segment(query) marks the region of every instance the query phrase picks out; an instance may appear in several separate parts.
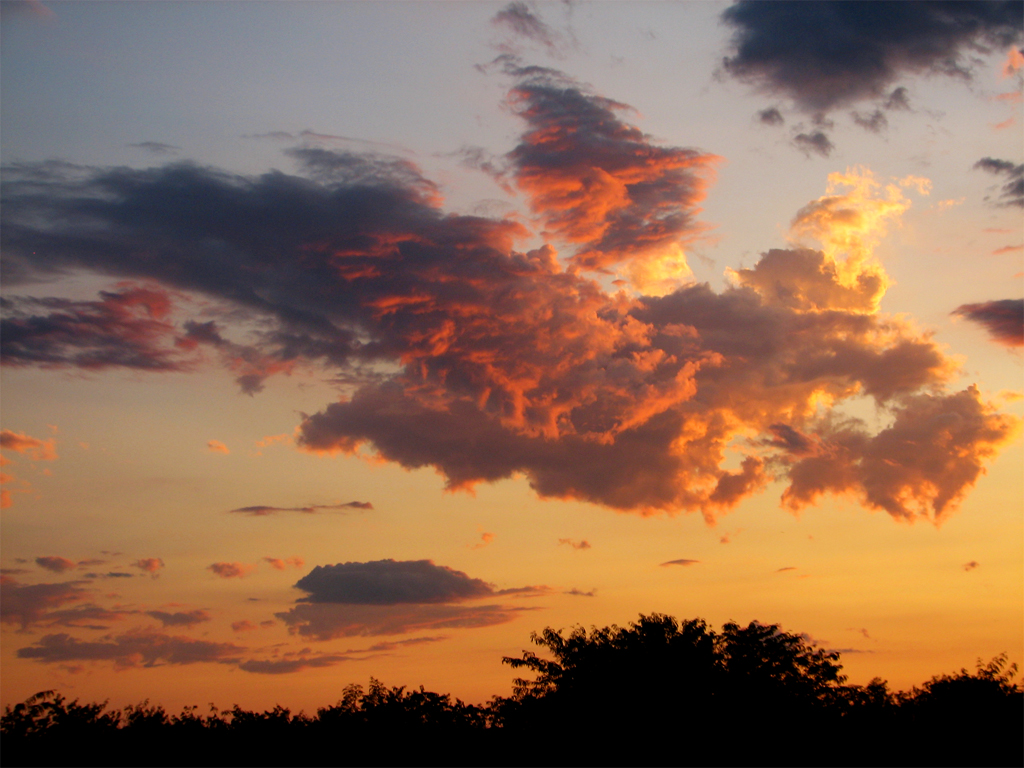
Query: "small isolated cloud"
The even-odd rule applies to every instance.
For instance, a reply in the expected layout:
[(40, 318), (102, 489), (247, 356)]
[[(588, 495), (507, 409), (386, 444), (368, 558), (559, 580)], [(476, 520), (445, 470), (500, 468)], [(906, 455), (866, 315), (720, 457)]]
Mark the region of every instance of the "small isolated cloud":
[[(3, 428), (0, 432), (0, 449), (9, 450), (19, 453), (27, 454), (33, 461), (52, 461), (58, 458), (55, 447), (55, 439), (43, 440)], [(4, 344), (9, 342), (5, 337)]]
[(883, 98), (886, 90), (902, 77), (915, 74), (929, 74), (970, 79), (975, 51), (994, 46), (1004, 49), (1022, 38), (1019, 2), (966, 3), (953, 6), (944, 2), (908, 2), (889, 0), (867, 3), (850, 0), (823, 2), (740, 0), (723, 11), (722, 20), (733, 30), (729, 54), (723, 62), (726, 73), (765, 92), (786, 96), (807, 113), (819, 113), (863, 100)]
[(482, 549), (491, 543), (495, 537), (495, 533), (486, 532), (482, 532), (480, 536), (480, 541), (470, 546), (471, 549)]
[(314, 514), (321, 511), (355, 509), (364, 510), (374, 510), (373, 504), (369, 502), (352, 501), (347, 503), (316, 505), (289, 508), (264, 505), (255, 505), (229, 510), (229, 513), (242, 514), (252, 516), (267, 516), (285, 512), (298, 512), (306, 514)]
[(1024, 299), (1008, 299), (961, 305), (952, 314), (982, 325), (988, 332), (992, 340), (1000, 344), (1011, 347), (1024, 346)]
[(979, 567), (979, 563), (973, 560), (967, 563), (962, 566), (965, 571), (970, 571), (975, 569)]
[(256, 565), (236, 562), (218, 562), (207, 566), (207, 570), (222, 578), (243, 578), (256, 570)]
[(142, 558), (132, 563), (131, 566), (150, 574), (155, 575), (166, 566), (161, 558)]
[(910, 110), (910, 105), (908, 91), (906, 87), (901, 86), (894, 89), (886, 98), (883, 107), (888, 110)]
[(776, 106), (759, 111), (757, 114), (757, 118), (762, 124), (770, 126), (776, 126), (784, 124), (785, 120)]
[(274, 614), (288, 625), (291, 632), (321, 640), (344, 636), (402, 634), (409, 632), (459, 627), (479, 627), (508, 622), (525, 609), (499, 605), (463, 605), (468, 601), (517, 594), (540, 594), (544, 588), (529, 587), (499, 591), (486, 582), (445, 566), (435, 565), (431, 560), (399, 561), (350, 562), (316, 567), (294, 585), (308, 594), (288, 611)]
[(257, 674), (288, 674), (297, 672), (307, 669), (320, 669), (330, 667), (342, 662), (352, 660), (353, 656), (346, 654), (327, 654), (323, 655), (301, 655), (289, 658), (262, 660), (248, 660), (241, 663), (237, 666), (244, 671)]
[(198, 609), (184, 612), (176, 612), (172, 613), (158, 610), (148, 611), (145, 614), (156, 619), (165, 627), (178, 626), (189, 628), (198, 624), (210, 621), (211, 618), (207, 611)]
[(1020, 252), (1024, 252), (1024, 244), (1020, 244), (1016, 245), (1009, 245), (998, 248), (992, 251), (992, 255), (999, 255), (1010, 254)]
[(787, 566), (789, 567), (784, 567), (776, 570), (777, 573), (781, 573), (786, 572), (797, 570), (797, 568), (792, 566)]
[(223, 442), (216, 440), (209, 440), (207, 443), (207, 447), (209, 451), (217, 453), (230, 454), (230, 450)]
[(1024, 65), (1024, 51), (1012, 46), (1008, 51), (1007, 56), (1004, 62), (1001, 70), (1001, 74), (1003, 78), (1009, 77), (1021, 70)]
[(75, 568), (77, 564), (75, 562), (59, 556), (45, 556), (35, 558), (35, 563), (40, 567), (46, 570), (56, 573), (62, 573)]
[(110, 661), (118, 668), (149, 667), (167, 665), (186, 665), (196, 663), (235, 663), (245, 649), (230, 643), (220, 643), (168, 635), (147, 630), (138, 630), (114, 636), (109, 635), (97, 641), (83, 641), (65, 633), (44, 635), (33, 645), (17, 650), (18, 658), (32, 659), (44, 663), (57, 663), (75, 661)]
[(696, 560), (692, 559), (678, 559), (675, 560), (664, 562), (660, 564), (662, 567), (669, 566), (690, 566), (695, 564), (699, 564), (701, 561)]
[(288, 558), (283, 559), (268, 557), (264, 557), (263, 561), (268, 563), (273, 568), (281, 571), (286, 570), (287, 567), (301, 568), (305, 562), (300, 556), (293, 556)]
[(794, 136), (792, 143), (806, 155), (816, 154), (822, 157), (828, 157), (835, 148), (828, 136), (823, 131), (813, 131), (809, 133), (800, 133)]
[(888, 121), (884, 113), (880, 110), (876, 110), (870, 113), (852, 112), (851, 116), (855, 124), (871, 132), (879, 133), (888, 127)]
[(574, 596), (592, 597), (596, 597), (596, 589), (592, 589), (589, 591), (583, 591), (577, 588), (573, 588), (562, 593), (564, 594)]
[(591, 548), (590, 543), (586, 540), (574, 540), (567, 538), (560, 538), (558, 541), (558, 545), (566, 545), (576, 550), (586, 550)]
[(1005, 160), (986, 157), (978, 161), (973, 167), (995, 175), (1004, 177), (1006, 180), (1001, 189), (995, 204), (1004, 207), (1024, 207), (1024, 164), (1018, 164)]
[(142, 149), (152, 154), (159, 155), (168, 155), (177, 153), (180, 149), (180, 147), (160, 142), (152, 141), (145, 141), (141, 142), (128, 144), (129, 147)]

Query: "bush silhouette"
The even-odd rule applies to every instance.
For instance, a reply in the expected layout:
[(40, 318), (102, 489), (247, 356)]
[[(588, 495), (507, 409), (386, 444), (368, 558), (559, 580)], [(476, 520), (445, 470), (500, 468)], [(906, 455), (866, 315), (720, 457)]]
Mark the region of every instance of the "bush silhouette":
[(864, 686), (846, 685), (838, 653), (817, 648), (804, 636), (785, 632), (776, 625), (727, 623), (716, 633), (701, 619), (679, 621), (668, 615), (651, 613), (624, 627), (546, 629), (531, 636), (543, 654), (530, 651), (502, 660), (521, 673), (509, 698), (496, 697), (485, 706), (468, 705), (445, 694), (387, 686), (372, 677), (368, 689), (349, 684), (335, 705), (319, 708), (314, 717), (279, 706), (261, 713), (236, 707), (201, 715), (194, 705), (175, 716), (148, 702), (109, 711), (105, 703), (81, 704), (48, 690), (5, 710), (0, 722), (4, 765), (526, 765), (1021, 765), (1024, 759), (1024, 695), (1004, 654), (970, 672), (935, 677), (909, 692), (895, 693), (879, 678)]

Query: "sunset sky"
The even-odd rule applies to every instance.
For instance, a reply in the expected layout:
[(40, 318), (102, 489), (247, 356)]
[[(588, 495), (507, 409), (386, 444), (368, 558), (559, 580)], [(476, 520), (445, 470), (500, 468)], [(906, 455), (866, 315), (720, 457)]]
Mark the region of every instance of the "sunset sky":
[(6, 706), (47, 688), (84, 700), (306, 709), (334, 703), (348, 683), (420, 686), (477, 703), (510, 692), (514, 672), (499, 661), (528, 647), (531, 630), (628, 623), (642, 613), (778, 624), (842, 655), (852, 684), (880, 676), (900, 690), (1004, 652), (1024, 663), (1024, 105), (1021, 3), (2, 2), (2, 506), (2, 702)]

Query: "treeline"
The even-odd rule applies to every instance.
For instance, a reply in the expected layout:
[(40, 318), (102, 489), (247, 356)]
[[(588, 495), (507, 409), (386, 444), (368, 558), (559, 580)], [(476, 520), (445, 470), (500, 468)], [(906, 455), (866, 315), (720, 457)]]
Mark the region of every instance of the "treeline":
[(745, 627), (730, 623), (715, 633), (701, 620), (683, 621), (653, 613), (628, 626), (561, 632), (549, 628), (532, 639), (547, 652), (502, 660), (529, 675), (516, 679), (513, 694), (476, 707), (439, 693), (385, 686), (372, 677), (368, 688), (348, 685), (337, 703), (308, 716), (279, 706), (264, 712), (187, 708), (176, 715), (148, 702), (111, 711), (104, 704), (72, 702), (52, 691), (41, 693), (5, 711), (1, 721), (3, 765), (889, 765), (1024, 765), (1024, 693), (1014, 681), (1016, 670), (1002, 655), (972, 671), (936, 677), (907, 692), (893, 692), (878, 678), (866, 686), (848, 685), (841, 672), (840, 653), (818, 649), (801, 636), (754, 622)]

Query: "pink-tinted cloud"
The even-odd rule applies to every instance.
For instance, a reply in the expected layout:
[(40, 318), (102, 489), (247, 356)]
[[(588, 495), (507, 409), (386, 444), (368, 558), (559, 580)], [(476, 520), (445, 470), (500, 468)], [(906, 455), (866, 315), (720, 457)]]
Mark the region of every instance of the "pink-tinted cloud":
[(305, 561), (300, 556), (294, 556), (284, 559), (268, 557), (264, 557), (263, 560), (269, 564), (274, 569), (283, 571), (289, 567), (300, 568), (303, 566)]
[(1024, 251), (1024, 244), (1019, 244), (1017, 245), (1009, 245), (998, 248), (992, 251), (992, 255), (1000, 255), (1014, 253)]
[(132, 566), (150, 574), (155, 575), (166, 566), (161, 558), (142, 558), (132, 563)]
[(256, 570), (256, 565), (237, 562), (216, 562), (206, 568), (221, 578), (243, 578)]
[(952, 314), (956, 316), (963, 317), (981, 325), (987, 330), (992, 340), (1000, 344), (1011, 347), (1024, 346), (1024, 299), (1020, 300), (998, 300), (979, 303), (961, 305)]
[(40, 567), (55, 573), (62, 573), (75, 568), (77, 564), (75, 562), (59, 556), (44, 556), (35, 558), (36, 564)]

